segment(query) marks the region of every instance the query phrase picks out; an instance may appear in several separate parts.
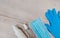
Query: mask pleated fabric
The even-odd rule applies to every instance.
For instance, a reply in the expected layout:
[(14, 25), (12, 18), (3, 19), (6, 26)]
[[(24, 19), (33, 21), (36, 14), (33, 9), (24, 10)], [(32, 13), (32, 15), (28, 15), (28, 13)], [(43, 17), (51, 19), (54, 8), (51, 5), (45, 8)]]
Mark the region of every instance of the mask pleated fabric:
[(31, 27), (33, 31), (36, 35), (37, 38), (51, 38), (51, 37), (49, 33), (44, 24), (41, 20), (42, 19), (38, 18), (34, 20), (35, 21), (30, 22), (30, 27)]

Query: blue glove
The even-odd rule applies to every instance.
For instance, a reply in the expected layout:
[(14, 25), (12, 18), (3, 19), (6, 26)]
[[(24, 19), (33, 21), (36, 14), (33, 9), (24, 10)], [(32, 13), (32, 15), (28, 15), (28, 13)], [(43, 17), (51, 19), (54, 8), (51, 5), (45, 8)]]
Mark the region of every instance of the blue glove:
[(30, 23), (30, 25), (34, 33), (36, 34), (37, 38), (51, 38), (51, 36), (49, 34), (47, 29), (39, 17), (38, 19), (36, 19)]
[(49, 10), (48, 8), (48, 10), (45, 15), (46, 15), (47, 18), (50, 24), (45, 24), (50, 33), (56, 38), (60, 38), (60, 12), (59, 10), (57, 15), (56, 13), (57, 13), (55, 9)]

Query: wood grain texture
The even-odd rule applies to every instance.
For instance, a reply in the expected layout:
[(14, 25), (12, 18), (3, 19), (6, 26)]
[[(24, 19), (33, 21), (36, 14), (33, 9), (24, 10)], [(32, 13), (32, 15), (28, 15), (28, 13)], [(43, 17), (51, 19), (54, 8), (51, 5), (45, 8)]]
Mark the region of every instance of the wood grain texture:
[(0, 38), (17, 38), (14, 33), (11, 26), (17, 24), (19, 22), (26, 23), (24, 22), (29, 22), (34, 19), (38, 17), (40, 17), (43, 21), (45, 23), (49, 22), (46, 20), (45, 13), (47, 10), (48, 9), (57, 8), (55, 9), (60, 10), (60, 5), (58, 1), (58, 0), (57, 1), (51, 0), (0, 0)]

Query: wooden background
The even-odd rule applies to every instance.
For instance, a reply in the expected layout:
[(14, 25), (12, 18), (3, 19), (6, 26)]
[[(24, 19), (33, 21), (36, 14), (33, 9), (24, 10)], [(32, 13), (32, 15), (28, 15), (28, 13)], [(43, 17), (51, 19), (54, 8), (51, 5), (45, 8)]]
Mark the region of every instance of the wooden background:
[(60, 2), (59, 4), (60, 1), (58, 0), (0, 0), (0, 38), (17, 38), (15, 34), (14, 33), (13, 28), (12, 30), (12, 25), (15, 25), (20, 22), (25, 23), (27, 23), (38, 17), (40, 17), (44, 23), (48, 23), (48, 22), (45, 16), (45, 11), (46, 13), (47, 9), (57, 8), (55, 9), (60, 10)]

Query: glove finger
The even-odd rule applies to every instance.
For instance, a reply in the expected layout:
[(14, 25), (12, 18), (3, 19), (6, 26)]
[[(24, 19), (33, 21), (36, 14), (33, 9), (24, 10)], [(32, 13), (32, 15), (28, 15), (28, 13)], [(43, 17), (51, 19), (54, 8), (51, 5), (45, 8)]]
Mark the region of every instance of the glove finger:
[(53, 11), (49, 10), (47, 10), (49, 11), (45, 13), (46, 18), (47, 18), (51, 25), (52, 25), (54, 19), (53, 18), (53, 14), (51, 12)]
[(53, 7), (52, 12), (53, 16), (56, 16), (56, 9), (54, 8)]
[(60, 11), (58, 11), (58, 16), (60, 19)]
[[(57, 9), (53, 8), (51, 13), (50, 13), (52, 16), (52, 20), (50, 20), (54, 22), (52, 23), (55, 24), (57, 19), (58, 19), (56, 12), (56, 10)], [(53, 26), (54, 26), (55, 25), (53, 25)]]
[(53, 28), (47, 24), (45, 24), (45, 25), (50, 33), (53, 34), (53, 29), (52, 31)]
[(52, 8), (52, 13), (54, 17), (54, 23), (57, 19), (58, 21), (58, 16), (57, 15), (55, 7), (53, 10)]
[(50, 29), (50, 27), (52, 27), (47, 24), (44, 25), (46, 26), (49, 31)]

